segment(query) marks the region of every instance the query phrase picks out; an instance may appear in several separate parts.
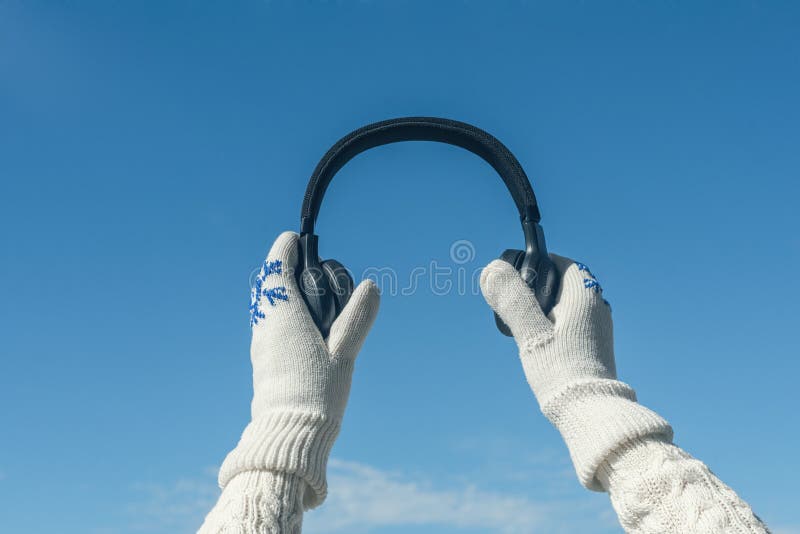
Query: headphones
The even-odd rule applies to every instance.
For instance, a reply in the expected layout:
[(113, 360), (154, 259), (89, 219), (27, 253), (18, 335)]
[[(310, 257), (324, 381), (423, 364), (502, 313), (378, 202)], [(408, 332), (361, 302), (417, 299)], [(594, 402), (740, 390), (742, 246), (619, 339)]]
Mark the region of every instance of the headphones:
[[(518, 160), (499, 140), (477, 127), (461, 122), (441, 118), (421, 117), (410, 117), (387, 120), (367, 125), (348, 134), (331, 147), (320, 161), (309, 180), (301, 210), (299, 264), (295, 270), (298, 283), (312, 317), (323, 336), (327, 336), (335, 319), (345, 306), (353, 291), (353, 279), (343, 265), (334, 259), (321, 260), (318, 255), (318, 236), (313, 232), (324, 194), (335, 174), (351, 159), (370, 148), (403, 141), (433, 141), (459, 146), (481, 157), (497, 171), (508, 189), (519, 211), (525, 243), (525, 250), (511, 249), (505, 250), (500, 257), (518, 270), (526, 283), (533, 291), (543, 311), (547, 314), (553, 307), (558, 286), (557, 270), (548, 255), (542, 228), (539, 224), (540, 214), (532, 187)], [(496, 325), (504, 335), (513, 335), (507, 325), (495, 314)]]

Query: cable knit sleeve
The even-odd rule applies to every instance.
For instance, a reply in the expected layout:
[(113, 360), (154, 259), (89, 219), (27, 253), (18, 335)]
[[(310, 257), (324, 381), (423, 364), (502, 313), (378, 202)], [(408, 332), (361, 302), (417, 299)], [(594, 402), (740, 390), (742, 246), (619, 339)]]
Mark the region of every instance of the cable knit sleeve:
[(247, 471), (238, 474), (228, 482), (215, 506), (208, 515), (197, 534), (300, 534), (302, 525), (303, 503), (303, 495), (306, 484), (300, 477), (288, 473), (269, 471)]
[(738, 495), (715, 476), (706, 465), (663, 438), (651, 437), (634, 440), (614, 450), (601, 465), (596, 477), (609, 494), (622, 526), (629, 534), (674, 534), (697, 533), (720, 534), (768, 534), (769, 530)]

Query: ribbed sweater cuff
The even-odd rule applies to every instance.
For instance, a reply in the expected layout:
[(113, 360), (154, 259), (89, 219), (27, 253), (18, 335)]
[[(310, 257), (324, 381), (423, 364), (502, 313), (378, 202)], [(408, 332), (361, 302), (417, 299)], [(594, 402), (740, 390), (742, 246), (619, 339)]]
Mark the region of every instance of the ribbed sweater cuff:
[(623, 444), (635, 439), (653, 435), (663, 435), (668, 441), (672, 441), (672, 429), (666, 420), (654, 412), (637, 403), (634, 390), (624, 382), (608, 379), (592, 379), (570, 383), (542, 407), (543, 413), (559, 430), (567, 445), (579, 480), (587, 488), (596, 491), (604, 491), (596, 475), (599, 467), (613, 451)]
[(220, 469), (219, 478), (220, 487), (224, 489), (230, 480), (239, 473), (256, 470), (269, 470), (295, 474), (306, 482), (311, 491), (306, 491), (304, 495), (306, 508), (312, 508), (322, 503), (327, 495), (326, 468), (331, 449), (340, 428), (340, 422), (320, 415), (294, 412), (275, 412), (265, 414), (250, 423), (246, 428), (237, 446), (227, 456)]

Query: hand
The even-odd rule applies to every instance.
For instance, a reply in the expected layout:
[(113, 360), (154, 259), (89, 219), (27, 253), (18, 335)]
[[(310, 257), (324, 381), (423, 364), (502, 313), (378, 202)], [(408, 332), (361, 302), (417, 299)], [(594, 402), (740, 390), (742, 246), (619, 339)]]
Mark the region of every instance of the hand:
[(501, 260), (495, 260), (484, 269), (481, 276), (481, 288), (486, 301), (509, 327), (518, 346), (524, 372), (544, 414), (558, 428), (567, 444), (579, 478), (586, 487), (596, 490), (602, 489), (595, 473), (606, 457), (622, 443), (641, 437), (659, 434), (671, 440), (672, 430), (664, 419), (636, 402), (635, 392), (631, 387), (617, 380), (613, 348), (611, 309), (603, 297), (600, 285), (587, 266), (572, 260), (551, 254), (561, 279), (555, 305), (548, 317), (543, 313), (534, 295), (513, 266)]
[(550, 254), (560, 276), (559, 292), (549, 317), (543, 313), (534, 295), (514, 267), (502, 260), (494, 260), (482, 271), (481, 288), (486, 301), (509, 327), (518, 346), (525, 375), (540, 404), (544, 407), (566, 387), (583, 379), (616, 379), (616, 372), (613, 348), (613, 330), (610, 307), (603, 297), (600, 285), (587, 266), (567, 258)]
[(310, 315), (296, 282), (294, 268), (298, 260), (298, 235), (286, 231), (278, 237), (262, 267), (252, 292), (251, 305), (252, 340), (251, 357), (253, 368), (254, 395), (251, 405), (252, 419), (235, 450), (228, 455), (220, 471), (220, 486), (224, 485), (238, 473), (255, 470), (271, 470), (297, 474), (305, 480), (312, 491), (304, 492), (307, 508), (323, 502), (326, 492), (325, 469), (331, 447), (338, 434), (349, 394), (355, 359), (377, 314), (379, 303), (378, 289), (371, 280), (364, 281), (356, 288), (347, 304), (334, 323), (327, 339), (323, 338)]

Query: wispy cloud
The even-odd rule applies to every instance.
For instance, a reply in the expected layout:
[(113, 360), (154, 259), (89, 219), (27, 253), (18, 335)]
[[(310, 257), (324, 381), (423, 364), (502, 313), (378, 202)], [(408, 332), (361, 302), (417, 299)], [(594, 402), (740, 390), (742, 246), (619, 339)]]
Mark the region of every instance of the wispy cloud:
[[(219, 489), (216, 482), (217, 468), (205, 468), (200, 475), (178, 479), (171, 483), (137, 483), (132, 487), (137, 497), (128, 508), (127, 532), (135, 532), (151, 534), (172, 533), (194, 533), (215, 503), (219, 495)], [(95, 529), (97, 533), (103, 532), (103, 529)]]
[[(595, 500), (536, 500), (527, 496), (454, 481), (435, 481), (416, 475), (391, 472), (360, 463), (331, 459), (328, 470), (329, 497), (323, 506), (306, 514), (304, 520), (304, 534), (324, 534), (374, 532), (402, 527), (428, 526), (451, 530), (494, 532), (506, 534), (546, 532), (550, 534), (579, 532), (612, 533), (620, 532), (606, 502), (600, 507)], [(126, 532), (154, 534), (194, 533), (215, 503), (219, 493), (214, 469), (208, 469), (203, 475), (179, 480), (169, 484), (137, 484), (134, 488), (140, 499), (130, 506)]]
[(579, 502), (538, 502), (524, 496), (480, 488), (474, 485), (448, 487), (426, 480), (412, 479), (403, 475), (390, 473), (362, 464), (332, 459), (329, 469), (329, 499), (319, 510), (308, 513), (304, 522), (309, 533), (363, 532), (382, 527), (425, 525), (496, 532), (505, 534), (543, 532), (553, 533), (582, 531), (588, 528), (595, 533), (598, 522), (606, 524), (607, 520), (603, 513), (595, 508)]

